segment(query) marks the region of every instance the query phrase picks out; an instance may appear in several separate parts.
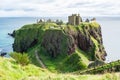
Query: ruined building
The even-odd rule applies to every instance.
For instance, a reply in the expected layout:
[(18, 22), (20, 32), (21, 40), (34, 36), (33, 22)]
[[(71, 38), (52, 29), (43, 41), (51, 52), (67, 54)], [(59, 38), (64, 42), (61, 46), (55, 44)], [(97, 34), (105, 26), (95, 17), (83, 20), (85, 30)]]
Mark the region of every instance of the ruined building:
[(82, 23), (82, 19), (79, 14), (73, 14), (70, 16), (68, 16), (68, 23), (72, 25), (79, 25), (80, 23), (81, 21)]
[(45, 22), (45, 19), (37, 19), (37, 23)]

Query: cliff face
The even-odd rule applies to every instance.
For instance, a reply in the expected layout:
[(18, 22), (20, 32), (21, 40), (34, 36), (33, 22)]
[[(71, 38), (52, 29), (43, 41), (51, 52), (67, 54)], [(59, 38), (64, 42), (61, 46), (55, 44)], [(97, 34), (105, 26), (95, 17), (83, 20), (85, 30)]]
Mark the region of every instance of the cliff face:
[(105, 60), (105, 56), (107, 55), (104, 48), (102, 38), (101, 29), (100, 25), (96, 22), (90, 22), (92, 23), (84, 22), (79, 25), (80, 26), (65, 25), (61, 25), (61, 27), (60, 27), (54, 23), (46, 23), (36, 24), (26, 25), (24, 26), (20, 29), (15, 32), (15, 40), (13, 46), (14, 51), (21, 52), (25, 52), (30, 48), (36, 45), (38, 45), (40, 46), (39, 50), (42, 47), (50, 56), (54, 58), (62, 54), (69, 55), (73, 54), (76, 50), (77, 49), (82, 50), (81, 54), (82, 54), (87, 57), (88, 60), (100, 60), (104, 61)]
[(83, 23), (80, 25), (75, 27), (71, 26), (67, 26), (65, 30), (67, 32), (65, 33), (72, 37), (74, 45), (75, 46), (82, 50), (86, 52), (87, 55), (89, 55), (89, 59), (92, 60), (103, 60), (103, 61), (105, 60), (105, 56), (107, 56), (106, 52), (103, 45), (102, 36), (101, 29), (100, 25), (96, 22), (93, 22), (89, 23)]
[(73, 48), (74, 46), (74, 41), (72, 41), (71, 37), (69, 35), (65, 35), (62, 30), (48, 30), (44, 32), (46, 33), (42, 36), (44, 36), (41, 43), (41, 46), (45, 48), (47, 52), (52, 56), (50, 57), (55, 57), (60, 54), (70, 54), (75, 51), (75, 48)]

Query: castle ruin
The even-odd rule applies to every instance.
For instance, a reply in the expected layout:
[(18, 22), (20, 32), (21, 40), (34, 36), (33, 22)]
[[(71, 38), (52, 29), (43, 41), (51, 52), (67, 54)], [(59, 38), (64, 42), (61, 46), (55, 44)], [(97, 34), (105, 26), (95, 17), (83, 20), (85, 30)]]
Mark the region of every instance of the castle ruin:
[(68, 16), (68, 23), (72, 25), (79, 25), (82, 21), (82, 19), (79, 14), (73, 14), (70, 16)]

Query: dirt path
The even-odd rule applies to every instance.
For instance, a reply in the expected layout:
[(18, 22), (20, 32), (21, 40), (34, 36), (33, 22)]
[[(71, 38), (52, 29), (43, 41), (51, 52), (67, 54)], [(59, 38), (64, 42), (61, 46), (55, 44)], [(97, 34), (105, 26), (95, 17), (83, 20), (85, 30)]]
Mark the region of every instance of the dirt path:
[(36, 58), (39, 63), (40, 64), (42, 68), (46, 68), (46, 67), (43, 63), (39, 56), (38, 55), (38, 51), (36, 49), (35, 54)]

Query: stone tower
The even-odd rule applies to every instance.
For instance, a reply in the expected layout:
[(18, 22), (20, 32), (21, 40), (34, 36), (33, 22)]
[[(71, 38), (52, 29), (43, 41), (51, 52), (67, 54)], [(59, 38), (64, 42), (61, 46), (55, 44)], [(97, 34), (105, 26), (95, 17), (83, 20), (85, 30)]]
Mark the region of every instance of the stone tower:
[(70, 16), (68, 16), (68, 23), (72, 25), (79, 25), (80, 23), (81, 21), (82, 23), (82, 19), (79, 14), (73, 14)]

